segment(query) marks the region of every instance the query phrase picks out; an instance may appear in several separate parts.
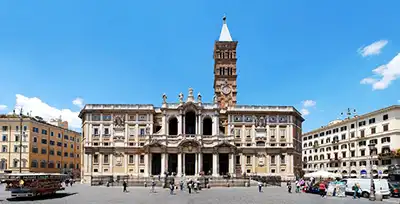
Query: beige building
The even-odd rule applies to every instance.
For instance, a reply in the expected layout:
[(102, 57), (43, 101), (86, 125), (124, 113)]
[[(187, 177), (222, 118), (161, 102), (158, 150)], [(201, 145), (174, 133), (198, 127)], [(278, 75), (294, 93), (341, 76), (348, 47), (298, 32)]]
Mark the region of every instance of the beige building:
[[(8, 115), (0, 115), (0, 132), (1, 138), (0, 143), (1, 147), (0, 158), (0, 174), (6, 171), (19, 172), (20, 168), (24, 172), (39, 172), (58, 173), (62, 172), (67, 173), (71, 172), (79, 174), (80, 170), (81, 135), (80, 133), (68, 129), (68, 127), (62, 127), (51, 124), (38, 117), (23, 116), (22, 125), (19, 115), (10, 114)], [(22, 149), (19, 148), (22, 143)]]
[[(400, 155), (390, 153), (400, 149), (400, 106), (395, 105), (362, 115), (342, 120), (336, 120), (325, 126), (303, 134), (303, 170), (306, 172), (313, 172), (319, 170), (324, 170), (337, 173), (341, 173), (344, 177), (356, 177), (369, 176), (372, 167), (372, 172), (376, 177), (379, 173), (383, 176), (387, 176), (389, 165), (400, 164), (398, 161)], [(369, 144), (374, 144), (374, 150), (370, 151)], [(372, 166), (370, 163), (372, 157)]]
[(189, 89), (187, 98), (183, 93), (179, 94), (177, 103), (169, 102), (165, 93), (162, 97), (161, 107), (144, 104), (87, 104), (81, 112), (84, 141), (83, 179), (89, 183), (92, 176), (108, 176), (127, 175), (137, 177), (147, 177), (153, 175), (162, 175), (166, 172), (180, 175), (195, 176), (202, 173), (217, 176), (229, 174), (233, 176), (240, 176), (244, 174), (271, 175), (280, 175), (285, 178), (293, 178), (301, 169), (301, 128), (303, 119), (298, 111), (294, 107), (288, 106), (268, 106), (236, 105), (237, 88), (236, 49), (238, 41), (232, 41), (225, 19), (222, 28), (219, 40), (215, 42), (214, 51), (214, 99), (211, 103), (204, 102), (200, 93), (195, 96), (193, 89)]

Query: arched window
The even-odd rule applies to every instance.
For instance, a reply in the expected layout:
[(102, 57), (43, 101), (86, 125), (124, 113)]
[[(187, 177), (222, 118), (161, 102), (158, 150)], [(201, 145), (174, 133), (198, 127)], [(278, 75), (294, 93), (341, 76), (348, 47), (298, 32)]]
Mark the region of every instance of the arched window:
[(309, 156), (308, 160), (309, 158), (309, 161), (312, 161), (312, 156)]
[(317, 161), (318, 160), (318, 156), (316, 154), (314, 157), (314, 161)]
[(43, 159), (40, 163), (40, 168), (46, 168), (47, 166), (45, 159), (44, 161)]
[(38, 168), (38, 164), (37, 160), (33, 160), (31, 163), (31, 167), (34, 168)]
[(0, 169), (2, 170), (7, 169), (7, 160), (5, 159), (1, 159), (0, 164)]
[(168, 122), (168, 135), (178, 135), (178, 121), (176, 117), (171, 117)]
[(324, 155), (322, 153), (320, 156), (320, 160), (324, 160)]
[(303, 147), (307, 147), (307, 143), (304, 143)]
[(259, 142), (256, 142), (256, 146), (265, 146), (265, 142), (261, 141), (257, 141)]

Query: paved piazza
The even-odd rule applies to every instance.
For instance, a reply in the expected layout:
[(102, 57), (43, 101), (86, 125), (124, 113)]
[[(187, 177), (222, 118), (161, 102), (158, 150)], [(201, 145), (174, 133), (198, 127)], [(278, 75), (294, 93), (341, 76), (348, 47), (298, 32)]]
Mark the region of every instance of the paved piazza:
[[(116, 187), (90, 187), (86, 185), (78, 185), (72, 187), (68, 187), (58, 198), (36, 200), (34, 201), (29, 200), (19, 201), (10, 201), (6, 199), (10, 194), (2, 189), (0, 193), (0, 203), (16, 203), (23, 204), (27, 203), (44, 204), (59, 204), (63, 203), (84, 204), (110, 204), (114, 203), (123, 204), (147, 204), (151, 203), (164, 204), (204, 204), (208, 203), (219, 204), (256, 204), (260, 203), (265, 204), (271, 203), (278, 204), (305, 203), (310, 204), (324, 203), (329, 204), (339, 202), (343, 204), (352, 203), (371, 203), (366, 199), (354, 200), (349, 197), (345, 198), (337, 198), (329, 197), (324, 199), (316, 195), (307, 194), (303, 193), (299, 194), (288, 194), (283, 187), (270, 187), (264, 188), (264, 193), (258, 193), (256, 187), (244, 188), (215, 188), (203, 190), (196, 194), (189, 194), (186, 192), (177, 191), (175, 195), (170, 195), (167, 189), (158, 188), (156, 193), (149, 193), (150, 188), (135, 187), (129, 188), (130, 193), (123, 193), (122, 188)], [(397, 199), (389, 199), (384, 203), (399, 203)], [(67, 196), (66, 194), (72, 194)]]

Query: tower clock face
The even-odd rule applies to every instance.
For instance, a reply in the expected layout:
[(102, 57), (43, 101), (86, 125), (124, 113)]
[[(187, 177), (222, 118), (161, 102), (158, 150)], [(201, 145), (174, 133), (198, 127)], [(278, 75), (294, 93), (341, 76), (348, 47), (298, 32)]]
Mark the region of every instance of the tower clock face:
[(231, 91), (230, 87), (228, 86), (223, 86), (222, 89), (222, 93), (226, 95), (230, 93)]

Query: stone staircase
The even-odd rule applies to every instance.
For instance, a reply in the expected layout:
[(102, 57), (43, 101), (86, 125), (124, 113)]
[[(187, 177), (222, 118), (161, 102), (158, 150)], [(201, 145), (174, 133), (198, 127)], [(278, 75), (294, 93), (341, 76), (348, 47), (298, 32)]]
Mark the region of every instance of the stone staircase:
[[(249, 179), (241, 178), (232, 178), (228, 179), (221, 177), (191, 177), (185, 176), (187, 177), (169, 177), (168, 180), (173, 180), (178, 187), (181, 180), (185, 183), (191, 179), (194, 180), (199, 180), (203, 188), (206, 188), (205, 183), (208, 183), (212, 187), (244, 187), (249, 184), (254, 185)], [(131, 177), (127, 178), (122, 178), (109, 183), (110, 186), (122, 186), (123, 180), (127, 181), (128, 186), (137, 186), (146, 187), (144, 186), (150, 187), (153, 180), (155, 181), (157, 187), (161, 187), (164, 186), (165, 179), (162, 176), (159, 181), (158, 178), (153, 177)], [(92, 180), (91, 186), (106, 186), (108, 180)]]

